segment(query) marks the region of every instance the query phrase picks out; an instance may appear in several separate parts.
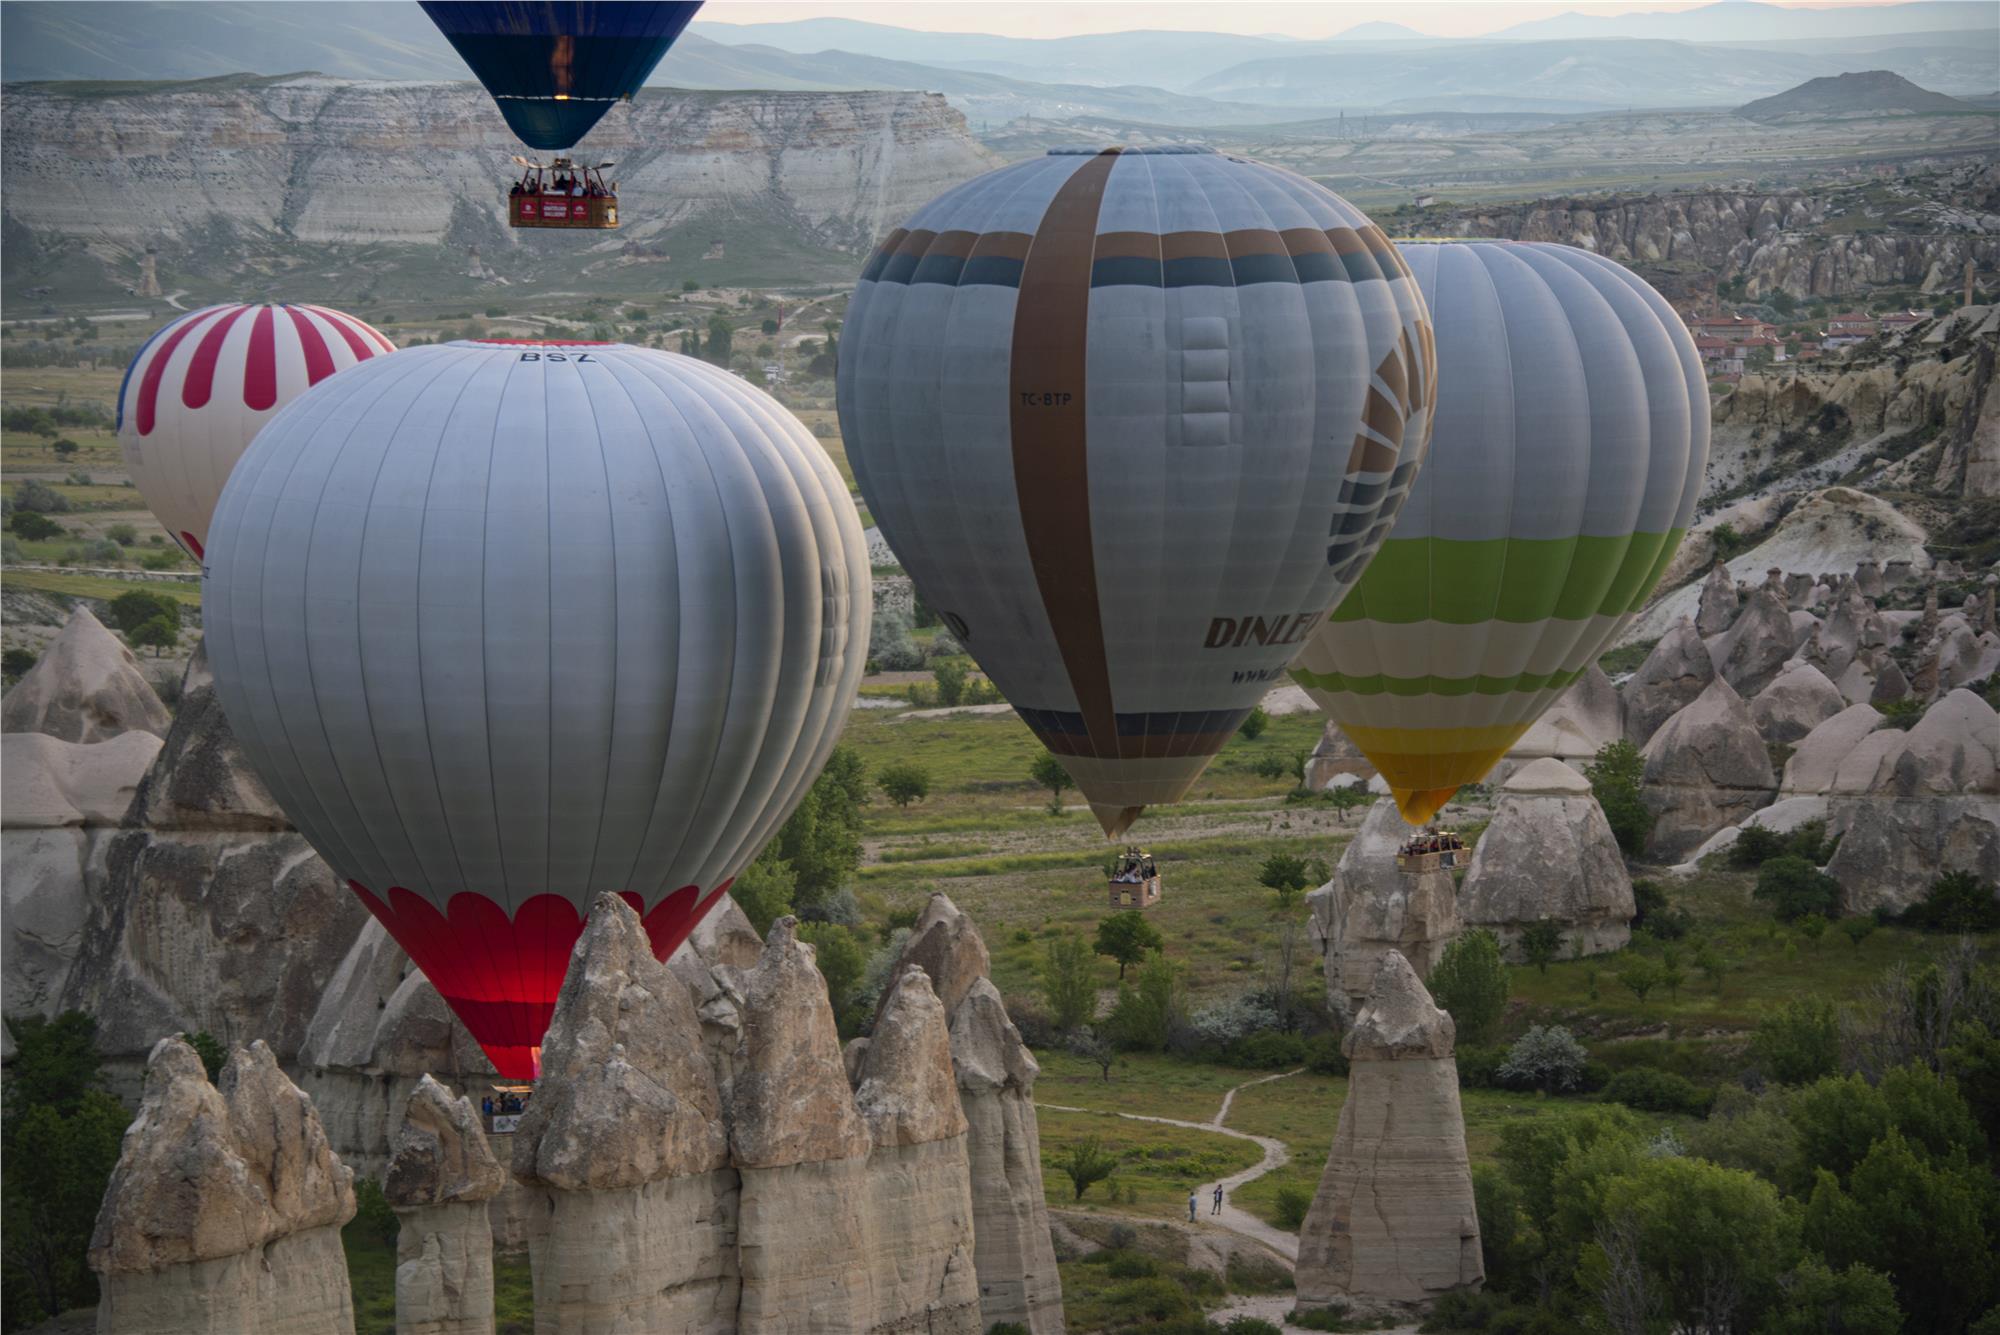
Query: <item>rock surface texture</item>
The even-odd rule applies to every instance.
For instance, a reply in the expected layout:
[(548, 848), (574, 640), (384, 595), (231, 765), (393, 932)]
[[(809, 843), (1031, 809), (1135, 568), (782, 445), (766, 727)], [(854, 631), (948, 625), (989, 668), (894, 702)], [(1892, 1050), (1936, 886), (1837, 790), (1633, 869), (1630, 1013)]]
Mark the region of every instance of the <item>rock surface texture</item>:
[(0, 974), (4, 978), (4, 1010), (7, 1015), (53, 1014), (81, 946), (93, 896), (101, 883), (105, 852), (142, 778), (160, 748), (160, 739), (148, 731), (131, 731), (105, 741), (80, 745), (35, 732), (0, 734), (0, 855), (6, 871), (0, 882), (5, 907), (0, 912)]
[(1368, 994), (1381, 959), (1392, 950), (1426, 973), (1461, 929), (1460, 909), (1452, 872), (1443, 869), (1407, 874), (1396, 866), (1396, 851), (1412, 834), (1393, 801), (1377, 801), (1343, 853), (1331, 881), (1306, 897), (1311, 914), (1308, 931), (1321, 950), (1330, 1007), (1343, 1019), (1353, 1016)]
[(1768, 752), (1747, 705), (1725, 679), (1717, 678), (1697, 698), (1669, 719), (1646, 744), (1641, 796), (1656, 818), (1646, 850), (1654, 858), (1678, 860), (1725, 826), (1734, 825), (1771, 800), (1777, 785)]
[(339, 1229), (356, 1211), (351, 1172), (331, 1150), (310, 1100), (282, 1074), (270, 1049), (260, 1043), (233, 1053), (216, 1087), (209, 1084), (199, 1058), (178, 1036), (159, 1041), (150, 1056), (140, 1113), (129, 1130), (96, 1222), (88, 1257), (102, 1284), (97, 1329), (105, 1335), (352, 1335), (354, 1317)]
[(1544, 919), (1556, 923), (1563, 932), (1562, 954), (1594, 954), (1621, 949), (1630, 942), (1630, 922), (1636, 911), (1631, 882), (1616, 840), (1587, 780), (1561, 761), (1543, 758), (1515, 772), (1502, 786), (1494, 816), (1479, 840), (1457, 898), (1463, 924), (1491, 928), (1514, 959), (1520, 959), (1518, 941), (1522, 929)]
[(493, 1238), (487, 1203), (507, 1186), (507, 1172), (492, 1154), (470, 1098), (454, 1098), (446, 1088), (425, 1075), (411, 1095), (395, 1143), (383, 1191), (399, 1217), (396, 1281), (397, 1335), (490, 1335), (494, 1331)]
[(1694, 701), (1716, 676), (1714, 663), (1693, 623), (1683, 618), (1662, 637), (1625, 688), (1625, 736), (1642, 748), (1655, 732), (1678, 711)]
[(1392, 950), (1380, 958), (1369, 992), (1342, 1045), (1350, 1061), (1350, 1084), (1321, 1182), (1301, 1230), (1295, 1287), (1300, 1305), (1322, 1305), (1339, 1299), (1421, 1305), (1452, 1289), (1477, 1288), (1485, 1279), (1454, 1057), (1452, 1018), (1437, 1008), (1409, 962)]
[(132, 652), (81, 605), (34, 665), (0, 701), (0, 732), (41, 732), (63, 741), (82, 743), (103, 742), (128, 731), (143, 730), (164, 738), (172, 718), (143, 675)]
[(1761, 735), (1768, 743), (1795, 744), (1846, 707), (1840, 692), (1833, 682), (1807, 661), (1793, 659), (1749, 702), (1752, 718)]

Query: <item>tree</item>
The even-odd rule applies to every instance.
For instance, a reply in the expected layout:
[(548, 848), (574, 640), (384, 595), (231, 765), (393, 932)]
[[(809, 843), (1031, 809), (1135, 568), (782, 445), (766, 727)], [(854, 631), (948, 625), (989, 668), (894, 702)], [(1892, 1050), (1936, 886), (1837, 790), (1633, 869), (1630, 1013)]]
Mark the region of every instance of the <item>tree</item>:
[(906, 612), (878, 604), (873, 613), (869, 653), (877, 669), (884, 671), (911, 671), (923, 667), (923, 655), (912, 637), (910, 617)]
[(1636, 746), (1627, 739), (1605, 744), (1598, 752), (1592, 764), (1585, 768), (1585, 775), (1622, 851), (1629, 857), (1640, 856), (1654, 822), (1654, 815), (1644, 804), (1640, 793), (1644, 762)]
[(1449, 944), (1425, 982), (1437, 1004), (1452, 1015), (1460, 1043), (1477, 1043), (1485, 1041), (1502, 1016), (1509, 993), (1508, 970), (1503, 962), (1497, 937), (1487, 929), (1473, 929)]
[(1095, 938), (1094, 953), (1115, 959), (1119, 965), (1119, 981), (1124, 981), (1128, 965), (1139, 963), (1149, 954), (1161, 950), (1164, 944), (1160, 931), (1138, 910), (1128, 910), (1112, 914), (1100, 921)]
[(707, 323), (707, 338), (701, 355), (710, 363), (726, 368), (730, 363), (733, 350), (733, 331), (727, 318), (719, 313), (711, 315)]
[(1900, 918), (1901, 923), (1926, 930), (1958, 934), (1981, 933), (2000, 928), (2000, 892), (1968, 870), (1947, 871), (1933, 880), (1923, 899), (1903, 912)]
[(1116, 1047), (1092, 1028), (1076, 1030), (1071, 1036), (1067, 1045), (1072, 1053), (1098, 1067), (1103, 1082), (1108, 1083), (1110, 1070), (1117, 1057)]
[(108, 605), (108, 617), (115, 628), (129, 635), (148, 622), (157, 619), (165, 619), (177, 633), (181, 623), (181, 610), (178, 602), (162, 594), (142, 589), (121, 594)]
[(1119, 1155), (1105, 1149), (1099, 1137), (1091, 1136), (1072, 1144), (1056, 1157), (1056, 1165), (1071, 1181), (1075, 1200), (1081, 1201), (1090, 1186), (1111, 1176), (1120, 1162)]
[(1838, 1069), (1840, 1054), (1840, 1029), (1837, 1009), (1831, 1001), (1822, 998), (1798, 997), (1760, 1020), (1751, 1040), (1751, 1054), (1769, 1077), (1783, 1084), (1803, 1084), (1831, 1074)]
[(1551, 1093), (1569, 1092), (1581, 1087), (1588, 1052), (1566, 1027), (1535, 1025), (1513, 1043), (1496, 1074), (1510, 1086), (1538, 1089)]
[(1045, 950), (1040, 980), (1043, 996), (1058, 1032), (1074, 1032), (1089, 1021), (1095, 1013), (1097, 996), (1093, 953), (1080, 937), (1063, 936), (1049, 942)]
[(1268, 856), (1259, 868), (1258, 879), (1260, 884), (1276, 892), (1279, 912), (1288, 915), (1302, 890), (1308, 886), (1321, 884), (1330, 878), (1330, 872), (1323, 861), (1285, 853)]
[(1559, 924), (1549, 918), (1542, 918), (1522, 929), (1517, 942), (1524, 957), (1541, 974), (1546, 974), (1547, 966), (1559, 956), (1562, 943), (1562, 932)]
[(79, 452), (80, 446), (75, 440), (65, 437), (54, 440), (51, 446), (52, 451), (60, 458), (67, 459)]
[(200, 1059), (208, 1078), (212, 1083), (218, 1079), (228, 1059), (228, 1049), (206, 1029), (185, 1035), (186, 1041)]
[(796, 879), (790, 864), (768, 848), (739, 873), (730, 886), (730, 896), (749, 919), (761, 938), (768, 933), (771, 925), (779, 918), (791, 912)]
[(137, 543), (138, 533), (135, 526), (121, 523), (108, 526), (105, 531), (105, 537), (123, 547), (131, 547)]
[(135, 647), (152, 647), (156, 658), (163, 649), (171, 649), (178, 644), (178, 631), (165, 617), (155, 617), (127, 634), (128, 641)]
[(71, 505), (69, 499), (38, 478), (27, 478), (16, 484), (11, 500), (16, 511), (35, 511), (45, 513), (60, 513), (70, 511)]
[(907, 762), (894, 762), (884, 767), (877, 777), (877, 786), (900, 808), (906, 808), (911, 802), (924, 800), (929, 794), (929, 780), (927, 771), (921, 766)]
[(1876, 929), (1877, 923), (1871, 915), (1862, 915), (1841, 920), (1839, 929), (1857, 951), (1861, 944)]
[(1036, 757), (1031, 767), (1030, 778), (1035, 785), (1050, 790), (1048, 808), (1050, 815), (1060, 815), (1062, 811), (1062, 793), (1074, 786), (1074, 781), (1062, 763), (1051, 753), (1044, 751)]
[(854, 1004), (867, 964), (866, 953), (849, 928), (834, 923), (811, 922), (798, 925), (798, 938), (814, 946), (817, 966), (826, 984), (829, 999), (844, 1038), (849, 1036), (852, 1025)]
[(936, 663), (932, 669), (938, 704), (944, 707), (952, 707), (960, 704), (965, 694), (968, 672), (963, 664), (947, 660)]
[[(1641, 1284), (1664, 1329), (1718, 1331), (1749, 1329), (1778, 1299), (1778, 1278), (1796, 1250), (1799, 1223), (1771, 1185), (1749, 1174), (1680, 1155), (1645, 1159), (1604, 1183), (1599, 1220), (1627, 1234)], [(1585, 1250), (1582, 1267), (1587, 1288), (1601, 1288), (1612, 1260), (1600, 1231), (1598, 1242)]]
[(1818, 1255), (1809, 1254), (1779, 1282), (1782, 1293), (1777, 1312), (1760, 1330), (1763, 1335), (1900, 1335), (1904, 1318), (1895, 1300), (1894, 1288), (1886, 1274), (1859, 1263), (1834, 1272)]
[(101, 1088), (100, 1060), (94, 1049), (95, 1022), (73, 1011), (50, 1021), (40, 1017), (6, 1022), (17, 1052), (8, 1069), (0, 1134), (0, 1270), (5, 1322), (10, 1330), (97, 1301), (97, 1284), (84, 1259), (98, 1210), (130, 1118), (129, 1110)]
[(1616, 976), (1622, 985), (1632, 992), (1639, 1002), (1643, 1005), (1651, 991), (1663, 982), (1661, 967), (1649, 957), (1633, 954), (1617, 971)]
[(869, 801), (863, 762), (850, 747), (836, 745), (824, 769), (766, 851), (788, 864), (794, 877), (792, 903), (801, 910), (821, 905), (843, 886), (860, 864), (862, 809)]
[(1185, 1020), (1186, 1000), (1185, 984), (1180, 967), (1162, 954), (1154, 953), (1143, 963), (1133, 982), (1121, 984), (1110, 1024), (1111, 1033), (1124, 1047), (1150, 1051), (1162, 1051), (1175, 1029)]
[(777, 319), (767, 318), (760, 323), (760, 332), (767, 336), (776, 335), (779, 331), (779, 325)]
[(1832, 1266), (1864, 1265), (1888, 1274), (1910, 1331), (1957, 1331), (1993, 1302), (2000, 1274), (1991, 1262), (1996, 1239), (1989, 1235), (1994, 1186), (1987, 1168), (1958, 1159), (1938, 1164), (1917, 1153), (1898, 1131), (1891, 1130), (1874, 1144), (1844, 1187), (1831, 1171), (1820, 1168), (1804, 1216), (1803, 1240)]
[(26, 541), (38, 541), (56, 538), (64, 535), (66, 530), (40, 512), (28, 510), (16, 510), (9, 519), (9, 528), (13, 534)]
[(1268, 729), (1270, 722), (1270, 716), (1261, 705), (1252, 707), (1239, 726), (1238, 732), (1245, 740), (1254, 741)]
[(1778, 919), (1788, 922), (1799, 920), (1810, 914), (1818, 914), (1824, 918), (1838, 916), (1841, 891), (1839, 883), (1816, 867), (1808, 860), (1793, 854), (1770, 859), (1760, 869), (1752, 897), (1770, 903)]

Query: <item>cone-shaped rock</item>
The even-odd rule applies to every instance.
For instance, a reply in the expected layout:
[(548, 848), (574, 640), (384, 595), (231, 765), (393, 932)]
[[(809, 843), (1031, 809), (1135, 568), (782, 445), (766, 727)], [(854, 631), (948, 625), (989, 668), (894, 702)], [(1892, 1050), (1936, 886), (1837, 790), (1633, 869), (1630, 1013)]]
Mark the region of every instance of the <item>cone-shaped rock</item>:
[(1480, 838), (1458, 895), (1459, 910), (1465, 925), (1491, 928), (1514, 959), (1519, 959), (1519, 937), (1524, 929), (1542, 920), (1556, 922), (1563, 934), (1562, 954), (1594, 954), (1623, 948), (1630, 941), (1630, 922), (1636, 911), (1630, 879), (1613, 833), (1587, 781), (1570, 766), (1544, 758), (1519, 770), (1504, 783), (1493, 819)]
[(1749, 701), (1753, 721), (1766, 741), (1775, 745), (1799, 742), (1821, 724), (1841, 712), (1847, 706), (1839, 690), (1826, 676), (1810, 663), (1795, 659), (1787, 662), (1775, 678)]
[(1485, 1277), (1453, 1054), (1454, 1024), (1434, 1003), (1408, 962), (1394, 950), (1381, 957), (1367, 998), (1342, 1045), (1350, 1060), (1349, 1087), (1321, 1183), (1301, 1230), (1295, 1287), (1302, 1307), (1343, 1299), (1419, 1305), (1455, 1288), (1476, 1288)]
[(1453, 873), (1440, 868), (1411, 874), (1398, 869), (1395, 853), (1411, 834), (1393, 801), (1377, 802), (1344, 852), (1330, 882), (1308, 895), (1309, 931), (1322, 950), (1329, 1005), (1340, 1017), (1352, 1016), (1372, 985), (1378, 964), (1387, 952), (1398, 951), (1422, 970), (1429, 971), (1462, 925)]
[(396, 1135), (385, 1187), (386, 1197), (399, 1216), (396, 1310), (398, 1335), (490, 1335), (495, 1328), (493, 1285), (493, 1239), (487, 1203), (507, 1186), (507, 1172), (492, 1155), (470, 1098), (457, 1098), (427, 1074), (412, 1093)]
[(332, 1153), (311, 1102), (279, 1071), (271, 1051), (261, 1043), (234, 1053), (217, 1088), (210, 1085), (194, 1051), (176, 1036), (157, 1043), (149, 1060), (143, 1104), (126, 1137), (96, 1222), (88, 1258), (101, 1280), (98, 1330), (106, 1335), (213, 1335), (244, 1330), (289, 1335), (353, 1335), (354, 1317), (339, 1229), (356, 1211), (351, 1172)]
[(1716, 676), (1714, 664), (1693, 623), (1684, 617), (1665, 634), (1625, 688), (1625, 736), (1642, 747), (1666, 720), (1697, 698)]
[[(947, 1016), (954, 1013), (975, 981), (990, 975), (990, 955), (974, 923), (942, 892), (933, 893), (913, 928), (897, 964), (898, 975), (905, 967), (918, 966), (927, 974)], [(878, 1012), (885, 1006), (893, 989), (886, 991)]]
[(1823, 795), (1832, 790), (1839, 767), (1864, 739), (1884, 727), (1886, 718), (1872, 706), (1864, 703), (1849, 706), (1817, 725), (1798, 743), (1786, 764), (1780, 790), (1780, 797)]
[(1711, 568), (1701, 587), (1697, 614), (1694, 623), (1697, 632), (1704, 637), (1724, 633), (1735, 619), (1741, 601), (1734, 579), (1725, 565), (1718, 560)]
[(737, 1304), (736, 1192), (713, 1074), (704, 1055), (699, 1021), (684, 983), (654, 956), (640, 918), (621, 897), (600, 895), (573, 953), (542, 1048), (542, 1076), (514, 1139), (514, 1174), (546, 1193), (544, 1225), (530, 1237), (538, 1324), (562, 1331), (725, 1330)]
[(85, 608), (78, 605), (61, 632), (45, 648), (39, 660), (0, 701), (0, 732), (41, 732), (75, 744), (100, 742), (131, 730), (143, 730), (165, 738), (172, 717), (142, 673), (134, 654)]
[(1773, 681), (1793, 652), (1794, 634), (1790, 613), (1782, 597), (1767, 586), (1755, 591), (1713, 652), (1718, 672), (1746, 699), (1757, 694)]
[(1768, 751), (1745, 702), (1725, 680), (1718, 677), (1690, 704), (1670, 718), (1646, 745), (1641, 795), (1656, 819), (1646, 849), (1655, 858), (1676, 859), (1694, 850), (1711, 835), (1742, 820), (1772, 799), (1776, 785)]

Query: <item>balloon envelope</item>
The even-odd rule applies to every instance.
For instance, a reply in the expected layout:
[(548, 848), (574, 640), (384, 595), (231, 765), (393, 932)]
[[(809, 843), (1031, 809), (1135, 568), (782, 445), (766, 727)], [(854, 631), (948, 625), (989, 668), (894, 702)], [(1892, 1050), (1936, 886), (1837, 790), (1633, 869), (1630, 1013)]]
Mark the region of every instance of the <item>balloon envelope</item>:
[(807, 430), (760, 390), (694, 359), (619, 345), (459, 343), (414, 349), (363, 366), (293, 403), (260, 435), (227, 486), (215, 520), (204, 588), (205, 633), (219, 695), (241, 745), (284, 810), (423, 970), (505, 1076), (528, 1076), (588, 905), (603, 891), (624, 893), (640, 912), (661, 958), (679, 944), (802, 797), (834, 745), (864, 668), (870, 599), (865, 543), (844, 483)]
[(614, 104), (635, 94), (700, 8), (700, 0), (689, 3), (609, 2), (558, 3), (539, 0), (493, 3), (476, 0), (420, 0), (424, 9), (497, 103), (516, 138), (539, 150), (563, 150), (577, 143)]
[(131, 479), (160, 523), (198, 559), (203, 556), (210, 519), (227, 478), (256, 433), (283, 406), (331, 374), (395, 349), (386, 337), (353, 316), (318, 306), (227, 304), (184, 314), (155, 333), (128, 366), (118, 396), (116, 428)]
[(1403, 246), (1435, 321), (1440, 386), (1431, 456), (1391, 533), (1358, 585), (1308, 643), (1293, 675), (1379, 769), (1411, 823), (1426, 821), (1462, 784), (1478, 780), (1591, 664), (1648, 598), (1685, 532), (1700, 491), (1709, 441), (1709, 400), (1698, 354), (1683, 324), (1664, 298), (1624, 267), (1586, 251), (1561, 245), (1476, 242)]
[(1424, 452), (1433, 386), (1427, 320), (1415, 284), (1383, 233), (1342, 199), (1292, 173), (1208, 151), (1053, 152), (986, 175), (940, 196), (884, 242), (864, 269), (841, 336), (837, 399), (846, 449), (872, 513), (917, 587), (1072, 776), (1110, 834), (1122, 831), (1145, 805), (1179, 800), (1363, 568), (1406, 493)]

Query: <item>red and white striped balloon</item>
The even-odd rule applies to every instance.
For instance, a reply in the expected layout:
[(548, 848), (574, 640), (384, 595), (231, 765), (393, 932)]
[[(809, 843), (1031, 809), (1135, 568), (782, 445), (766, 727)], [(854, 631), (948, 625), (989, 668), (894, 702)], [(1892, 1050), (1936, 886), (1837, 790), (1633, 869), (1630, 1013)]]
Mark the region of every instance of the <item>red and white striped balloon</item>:
[(203, 557), (210, 520), (229, 473), (263, 424), (299, 394), (335, 372), (396, 349), (384, 335), (355, 317), (319, 306), (224, 304), (192, 312), (161, 328), (141, 349), (125, 374), (118, 399), (117, 430), (131, 477), (153, 514), (198, 560)]

